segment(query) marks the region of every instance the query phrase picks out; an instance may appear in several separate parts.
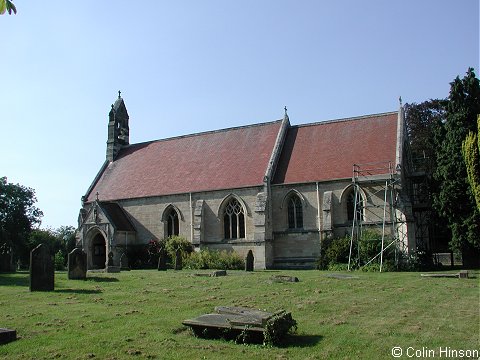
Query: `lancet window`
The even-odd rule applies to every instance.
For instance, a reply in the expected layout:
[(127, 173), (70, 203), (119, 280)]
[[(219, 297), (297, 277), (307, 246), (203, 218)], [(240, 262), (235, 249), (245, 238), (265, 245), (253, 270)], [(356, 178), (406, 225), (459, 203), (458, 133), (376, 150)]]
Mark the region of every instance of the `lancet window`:
[(289, 198), (288, 203), (287, 209), (288, 215), (288, 229), (299, 229), (303, 228), (303, 212), (302, 203), (299, 197), (294, 194)]
[(172, 207), (169, 211), (166, 217), (167, 223), (167, 236), (169, 237), (179, 235), (179, 220), (178, 215), (174, 208)]
[(225, 207), (223, 219), (224, 221), (224, 233), (225, 239), (230, 239), (245, 238), (245, 216), (243, 207), (237, 199), (232, 198)]

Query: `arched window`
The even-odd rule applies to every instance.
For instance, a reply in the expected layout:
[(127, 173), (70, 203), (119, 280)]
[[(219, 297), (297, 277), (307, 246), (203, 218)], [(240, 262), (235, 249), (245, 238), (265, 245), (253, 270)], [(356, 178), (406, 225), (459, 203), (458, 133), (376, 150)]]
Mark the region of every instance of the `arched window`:
[(355, 203), (356, 202), (357, 202), (356, 207), (357, 215), (356, 219), (359, 220), (363, 220), (363, 208), (364, 202), (361, 194), (359, 191), (357, 194), (358, 197), (356, 201), (355, 196), (355, 191), (353, 188), (349, 193), (347, 197), (346, 208), (347, 206), (347, 220), (349, 221), (353, 221), (354, 219)]
[(228, 202), (225, 208), (223, 216), (224, 224), (224, 233), (225, 239), (230, 239), (245, 238), (245, 219), (244, 210), (240, 203), (237, 199), (233, 198)]
[(169, 237), (177, 235), (179, 235), (179, 220), (178, 215), (174, 208), (172, 206), (172, 209), (171, 207), (166, 215), (167, 227), (167, 236)]
[(303, 212), (302, 203), (299, 197), (294, 194), (289, 198), (288, 203), (287, 209), (288, 215), (288, 229), (298, 229), (303, 228)]

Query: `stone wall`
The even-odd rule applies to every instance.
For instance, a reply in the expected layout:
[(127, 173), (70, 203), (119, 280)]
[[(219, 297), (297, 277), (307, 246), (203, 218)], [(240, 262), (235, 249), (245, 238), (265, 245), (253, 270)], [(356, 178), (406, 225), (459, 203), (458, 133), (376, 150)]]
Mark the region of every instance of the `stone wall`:
[(167, 235), (166, 224), (162, 222), (163, 213), (170, 205), (174, 205), (179, 211), (179, 235), (193, 243), (192, 231), (195, 227), (195, 211), (197, 202), (204, 200), (201, 210), (202, 221), (198, 220), (201, 232), (200, 244), (221, 243), (224, 239), (223, 219), (219, 216), (220, 208), (228, 196), (235, 195), (245, 206), (246, 241), (253, 241), (255, 229), (253, 219), (257, 194), (261, 191), (262, 187), (247, 188), (195, 193), (191, 194), (191, 203), (189, 194), (170, 195), (166, 196), (126, 200), (119, 202), (130, 217), (137, 231), (137, 244), (147, 243), (152, 239), (164, 239)]
[[(314, 267), (315, 260), (319, 257), (321, 241), (330, 236), (337, 237), (350, 236), (351, 232), (352, 221), (348, 220), (347, 209), (347, 201), (348, 195), (352, 190), (352, 183), (350, 179), (318, 183), (318, 193), (316, 183), (272, 186), (272, 205), (274, 238), (272, 243), (273, 249), (273, 267)], [(361, 189), (366, 208), (364, 224), (377, 228), (381, 224), (384, 212), (384, 203), (385, 197), (384, 182), (370, 181), (361, 184)], [(294, 193), (301, 198), (303, 207), (303, 229), (288, 229), (287, 199)], [(391, 200), (389, 191), (387, 193), (387, 205), (385, 210), (388, 225), (393, 218), (390, 208)], [(391, 233), (392, 228), (389, 224), (385, 229), (387, 234)]]
[[(254, 253), (256, 269), (279, 267), (313, 267), (320, 254), (321, 242), (328, 237), (337, 237), (350, 236), (352, 223), (347, 217), (347, 198), (352, 189), (351, 179), (335, 181), (289, 185), (272, 185), (269, 192), (265, 192), (265, 187), (259, 186), (246, 188), (125, 200), (119, 201), (135, 227), (137, 233), (116, 232), (103, 214), (98, 211), (95, 222), (91, 211), (80, 232), (85, 240), (90, 238), (84, 235), (92, 228), (102, 232), (106, 238), (108, 251), (112, 250), (114, 254), (114, 263), (118, 264), (125, 245), (146, 244), (152, 239), (159, 240), (167, 237), (166, 222), (162, 220), (167, 210), (172, 207), (177, 211), (179, 222), (179, 235), (191, 242), (198, 248), (206, 247), (220, 250), (237, 251), (243, 258), (250, 249)], [(384, 193), (381, 182), (369, 181), (361, 184), (361, 190), (367, 209), (365, 213), (365, 223), (377, 227), (383, 216)], [(245, 238), (237, 239), (225, 239), (223, 221), (223, 207), (233, 195), (244, 206), (245, 226)], [(298, 229), (288, 229), (288, 198), (293, 194), (301, 198), (303, 217), (303, 227)], [(386, 206), (386, 218), (390, 220), (390, 206)], [(270, 208), (272, 216), (269, 222), (266, 215)], [(391, 230), (391, 226), (387, 226), (387, 233)], [(391, 202), (389, 193), (386, 201)], [(267, 227), (271, 225), (272, 235)], [(86, 247), (87, 254), (91, 251)]]

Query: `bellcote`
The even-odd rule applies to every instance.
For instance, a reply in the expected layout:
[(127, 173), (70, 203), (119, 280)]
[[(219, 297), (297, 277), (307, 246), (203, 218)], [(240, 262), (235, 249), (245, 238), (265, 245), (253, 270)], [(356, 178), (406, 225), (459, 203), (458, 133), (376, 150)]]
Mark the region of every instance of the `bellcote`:
[(114, 104), (112, 104), (111, 109), (109, 113), (108, 134), (106, 158), (111, 162), (115, 160), (120, 150), (124, 147), (129, 145), (129, 116), (124, 101), (121, 96), (121, 92), (119, 90), (119, 94)]

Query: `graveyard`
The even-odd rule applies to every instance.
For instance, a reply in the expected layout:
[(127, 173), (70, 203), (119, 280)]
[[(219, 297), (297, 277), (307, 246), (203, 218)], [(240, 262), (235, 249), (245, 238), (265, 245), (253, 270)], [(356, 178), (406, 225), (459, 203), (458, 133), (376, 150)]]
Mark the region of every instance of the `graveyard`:
[[(55, 272), (53, 291), (30, 291), (29, 272), (0, 273), (0, 328), (16, 330), (16, 340), (0, 345), (0, 359), (263, 359), (339, 359), (362, 358), (392, 359), (391, 350), (397, 346), (414, 349), (448, 347), (452, 349), (478, 349), (479, 333), (479, 271), (469, 271), (469, 278), (435, 277), (422, 277), (420, 273), (370, 273), (366, 272), (338, 273), (312, 270), (270, 271), (229, 271), (212, 275), (212, 270), (163, 270), (135, 270), (116, 273), (88, 272), (86, 278), (69, 276), (67, 272)], [(297, 325), (296, 331), (286, 335), (280, 344), (270, 345), (243, 343), (234, 339), (197, 337), (183, 322), (212, 312), (215, 307), (251, 308), (259, 310), (259, 314), (274, 313), (283, 310), (290, 313)]]

